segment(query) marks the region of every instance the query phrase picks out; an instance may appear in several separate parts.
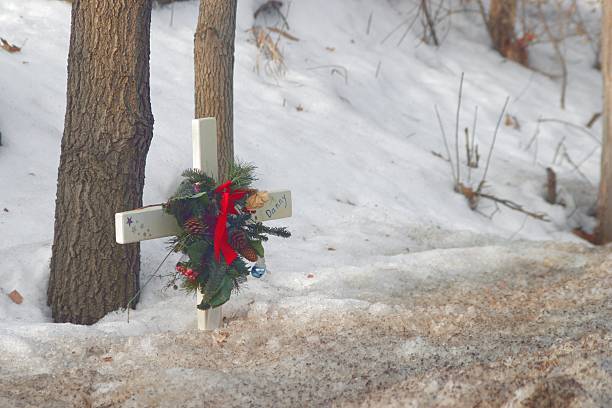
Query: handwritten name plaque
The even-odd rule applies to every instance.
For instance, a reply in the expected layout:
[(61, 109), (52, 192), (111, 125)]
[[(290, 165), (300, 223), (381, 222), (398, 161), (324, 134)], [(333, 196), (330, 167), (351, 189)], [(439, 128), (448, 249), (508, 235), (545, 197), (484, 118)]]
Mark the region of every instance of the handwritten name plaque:
[(285, 190), (280, 191), (269, 191), (269, 200), (264, 205), (264, 206), (256, 210), (253, 215), (254, 221), (262, 222), (289, 217), (292, 217), (292, 208), (291, 191)]

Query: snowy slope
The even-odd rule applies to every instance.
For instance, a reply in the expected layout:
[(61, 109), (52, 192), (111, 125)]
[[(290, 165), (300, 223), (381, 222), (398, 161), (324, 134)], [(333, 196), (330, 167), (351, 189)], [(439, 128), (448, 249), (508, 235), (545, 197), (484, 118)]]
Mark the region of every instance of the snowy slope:
[[(598, 169), (600, 123), (590, 129), (593, 137), (556, 123), (540, 124), (537, 150), (526, 148), (535, 132), (538, 118), (556, 118), (583, 125), (601, 106), (599, 73), (593, 69), (589, 48), (576, 42), (567, 49), (570, 72), (567, 109), (558, 108), (559, 83), (501, 58), (489, 48), (487, 37), (476, 16), (455, 16), (452, 30), (439, 49), (422, 44), (413, 32), (398, 46), (401, 30), (382, 43), (383, 39), (404, 20), (407, 7), (401, 2), (378, 0), (293, 0), (288, 16), (292, 34), (301, 41), (281, 41), (287, 67), (286, 76), (277, 79), (256, 72), (257, 50), (250, 40), (256, 0), (239, 1), (235, 79), (236, 155), (259, 165), (261, 187), (293, 189), (294, 218), (281, 221), (295, 233), (291, 240), (270, 242), (268, 259), (272, 272), (264, 280), (251, 282), (227, 309), (232, 313), (250, 313), (255, 301), (277, 302), (299, 292), (303, 302), (296, 308), (306, 314), (322, 289), (328, 299), (349, 303), (362, 295), (337, 276), (354, 275), (356, 281), (388, 265), (414, 258), (406, 254), (433, 249), (499, 245), (515, 239), (578, 241), (571, 233), (572, 227), (593, 225), (587, 214), (595, 200)], [(100, 331), (117, 334), (132, 334), (169, 329), (182, 330), (193, 327), (193, 302), (179, 293), (160, 292), (163, 282), (154, 281), (144, 292), (141, 304), (128, 325), (124, 313), (113, 314), (91, 328), (51, 325), (45, 298), (53, 225), (55, 188), (65, 105), (66, 69), (70, 19), (70, 6), (63, 2), (40, 0), (1, 0), (0, 5), (0, 36), (23, 47), (21, 54), (0, 53), (0, 129), (4, 146), (0, 147), (0, 286), (5, 292), (17, 288), (27, 300), (19, 307), (0, 295), (0, 335), (17, 328), (59, 334), (85, 335)], [(172, 191), (181, 171), (190, 165), (190, 123), (193, 113), (193, 35), (197, 14), (196, 1), (153, 10), (151, 76), (155, 132), (147, 163), (145, 203), (163, 202)], [(521, 130), (503, 126), (497, 140), (488, 179), (490, 192), (547, 213), (553, 221), (545, 224), (504, 208), (491, 219), (469, 209), (464, 198), (453, 192), (449, 165), (431, 152), (445, 153), (433, 109), (438, 104), (448, 135), (452, 135), (460, 74), (466, 74), (461, 127), (471, 126), (474, 107), (479, 106), (478, 144), (482, 153), (488, 151), (496, 122), (506, 97), (510, 97), (509, 112), (520, 120)], [(557, 171), (562, 189), (578, 204), (565, 207), (550, 205), (543, 200), (544, 170), (550, 165)], [(164, 256), (164, 241), (143, 242), (143, 279), (150, 275)], [(563, 140), (574, 162), (582, 164), (578, 173), (567, 161), (552, 163), (557, 145)], [(536, 61), (539, 66), (554, 71), (552, 52), (545, 48)], [(419, 259), (436, 259), (437, 251), (421, 254)], [(452, 262), (433, 269), (452, 272)], [(366, 32), (369, 16), (373, 15), (370, 33)], [(483, 211), (490, 214), (494, 208), (483, 204)], [(369, 281), (365, 278), (363, 289), (367, 294)]]
[[(300, 41), (280, 41), (288, 69), (284, 78), (256, 73), (257, 51), (249, 38), (257, 0), (239, 0), (235, 80), (236, 152), (259, 166), (262, 188), (292, 188), (295, 217), (281, 221), (295, 233), (291, 240), (271, 240), (266, 253), (271, 272), (260, 280), (254, 280), (225, 307), (226, 330), (211, 334), (196, 331), (194, 300), (172, 290), (163, 291), (164, 282), (154, 278), (144, 290), (138, 309), (129, 315), (117, 311), (91, 327), (52, 323), (45, 299), (53, 228), (54, 200), (64, 114), (70, 10), (66, 2), (50, 0), (0, 0), (0, 36), (24, 48), (20, 54), (0, 53), (0, 245), (0, 406), (247, 406), (310, 405), (433, 406), (518, 405), (531, 400), (564, 401), (571, 397), (578, 406), (608, 406), (612, 400), (610, 300), (612, 289), (610, 253), (566, 241), (578, 241), (570, 229), (593, 226), (589, 211), (595, 200), (598, 171), (600, 122), (588, 133), (551, 121), (537, 125), (538, 117), (584, 124), (600, 107), (600, 74), (592, 68), (592, 52), (578, 40), (568, 41), (569, 86), (566, 110), (558, 109), (559, 82), (507, 61), (491, 50), (477, 14), (453, 14), (452, 28), (439, 49), (420, 43), (417, 28), (398, 45), (403, 29), (387, 35), (408, 19), (409, 2), (394, 0), (293, 0), (288, 15), (291, 31)], [(192, 45), (198, 3), (191, 1), (153, 10), (151, 80), (155, 130), (147, 165), (145, 203), (163, 202), (174, 188), (179, 173), (191, 163), (190, 137), (193, 102)], [(445, 153), (433, 107), (438, 104), (448, 136), (453, 134), (460, 73), (466, 72), (461, 127), (471, 126), (474, 107), (479, 106), (478, 145), (483, 157), (488, 151), (496, 121), (506, 97), (510, 97), (509, 113), (520, 121), (520, 129), (501, 126), (488, 176), (488, 192), (548, 214), (552, 221), (545, 224), (504, 208), (491, 219), (469, 209), (464, 198), (453, 192), (449, 164), (431, 153)], [(142, 279), (148, 279), (165, 255), (164, 240), (142, 243)], [(548, 205), (542, 197), (547, 166), (556, 170), (566, 207)], [(540, 69), (555, 73), (554, 53), (545, 45), (538, 45), (532, 62)], [(553, 161), (561, 141), (579, 172), (566, 159)], [(3, 292), (18, 289), (26, 300), (14, 305)], [(597, 18), (584, 0), (581, 14)], [(495, 209), (484, 204), (480, 209), (487, 215)], [(472, 177), (480, 180), (482, 167)], [(172, 259), (161, 270), (171, 270)]]

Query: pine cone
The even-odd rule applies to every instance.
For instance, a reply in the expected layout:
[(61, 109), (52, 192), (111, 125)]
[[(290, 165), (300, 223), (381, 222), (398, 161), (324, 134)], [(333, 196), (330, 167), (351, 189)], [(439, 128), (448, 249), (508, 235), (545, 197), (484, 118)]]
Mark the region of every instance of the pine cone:
[(248, 238), (246, 232), (242, 230), (234, 231), (231, 235), (230, 244), (233, 248), (237, 250), (237, 251), (241, 249), (249, 246), (248, 242)]
[(237, 250), (239, 254), (249, 261), (252, 262), (256, 262), (258, 258), (258, 254), (257, 253), (252, 247), (248, 246)]
[(200, 235), (204, 233), (206, 229), (206, 226), (197, 218), (196, 217), (192, 217), (187, 220), (184, 225), (184, 229), (189, 233), (195, 235)]
[(231, 235), (230, 244), (239, 254), (248, 260), (252, 262), (257, 261), (258, 254), (250, 245), (248, 241), (248, 237), (245, 231), (240, 230), (235, 232)]

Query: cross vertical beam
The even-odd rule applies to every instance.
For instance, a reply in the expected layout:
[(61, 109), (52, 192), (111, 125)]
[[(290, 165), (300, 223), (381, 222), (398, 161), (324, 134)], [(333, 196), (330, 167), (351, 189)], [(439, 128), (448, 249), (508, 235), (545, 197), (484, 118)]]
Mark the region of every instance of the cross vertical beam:
[(204, 118), (202, 119), (194, 119), (192, 122), (193, 164), (193, 168), (202, 170), (208, 175), (212, 177), (217, 182), (221, 182), (218, 178), (217, 128), (216, 118)]
[[(218, 183), (220, 182), (218, 178), (217, 128), (216, 118), (204, 118), (202, 119), (193, 119), (192, 124), (193, 164), (193, 168), (201, 170), (210, 176)], [(222, 306), (204, 311), (197, 309), (197, 322), (199, 330), (213, 330), (217, 329), (221, 326), (223, 318), (222, 313)], [(198, 305), (202, 300), (202, 295), (198, 289), (196, 300)]]

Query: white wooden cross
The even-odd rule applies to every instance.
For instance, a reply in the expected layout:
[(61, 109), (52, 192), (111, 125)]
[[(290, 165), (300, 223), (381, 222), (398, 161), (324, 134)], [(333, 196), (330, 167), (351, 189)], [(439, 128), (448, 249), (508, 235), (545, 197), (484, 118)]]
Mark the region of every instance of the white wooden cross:
[[(181, 230), (174, 217), (164, 211), (162, 205), (154, 205), (130, 211), (115, 214), (116, 241), (120, 244), (136, 243), (141, 241), (178, 235)], [(218, 180), (216, 118), (206, 118), (192, 120), (193, 168), (200, 169), (220, 183), (225, 180)], [(291, 192), (286, 190), (269, 192), (269, 199), (264, 206), (256, 210), (252, 217), (256, 221), (266, 221), (291, 217), (292, 209)], [(197, 321), (199, 330), (213, 330), (219, 328), (222, 323), (222, 308), (218, 307), (205, 311), (197, 310)], [(201, 302), (202, 296), (198, 290), (197, 303)]]

